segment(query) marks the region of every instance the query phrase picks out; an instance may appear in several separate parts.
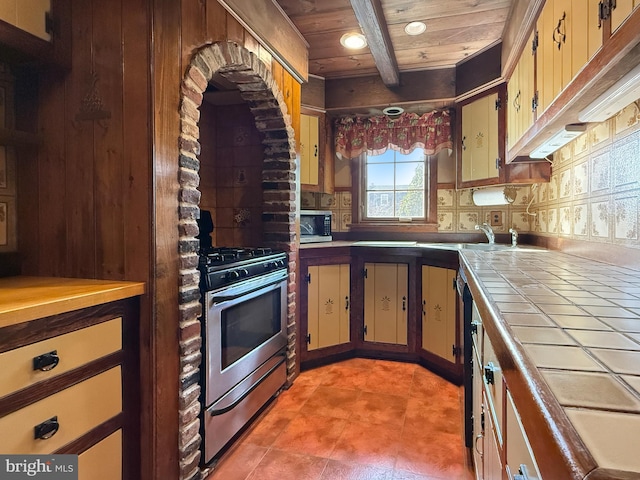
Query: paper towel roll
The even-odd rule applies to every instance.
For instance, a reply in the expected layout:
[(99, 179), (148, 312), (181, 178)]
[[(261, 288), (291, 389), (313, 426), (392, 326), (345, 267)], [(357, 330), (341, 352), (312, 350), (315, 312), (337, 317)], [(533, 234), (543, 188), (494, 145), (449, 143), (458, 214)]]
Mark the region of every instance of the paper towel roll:
[(494, 187), (476, 190), (475, 189), (472, 194), (474, 205), (479, 206), (507, 205), (514, 202), (517, 195), (517, 191), (514, 187), (510, 187)]

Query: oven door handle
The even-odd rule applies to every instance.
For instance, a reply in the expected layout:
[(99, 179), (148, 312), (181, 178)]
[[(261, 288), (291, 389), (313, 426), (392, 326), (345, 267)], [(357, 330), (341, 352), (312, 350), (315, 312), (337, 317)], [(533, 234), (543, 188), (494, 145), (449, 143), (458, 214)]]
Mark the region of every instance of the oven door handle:
[(219, 304), (225, 302), (231, 301), (255, 292), (264, 290), (266, 291), (277, 285), (279, 285), (285, 280), (281, 278), (277, 279), (265, 284), (263, 283), (256, 285), (252, 287), (250, 286), (245, 289), (235, 290), (234, 293), (223, 295), (216, 294), (211, 297), (213, 304)]

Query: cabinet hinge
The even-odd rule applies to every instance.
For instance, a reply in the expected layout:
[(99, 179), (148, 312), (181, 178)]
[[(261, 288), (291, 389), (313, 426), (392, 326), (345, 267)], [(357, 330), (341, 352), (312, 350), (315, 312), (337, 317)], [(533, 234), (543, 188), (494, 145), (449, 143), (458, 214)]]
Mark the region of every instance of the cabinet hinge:
[(532, 99), (531, 105), (532, 109), (532, 112), (536, 112), (538, 106), (539, 96), (538, 91), (536, 91), (533, 96)]
[(311, 342), (311, 335), (309, 334), (307, 334), (306, 340), (307, 344), (310, 344)]
[(365, 337), (367, 334), (367, 326), (365, 323), (363, 330), (363, 333)]
[(497, 159), (496, 157), (496, 162), (495, 166), (496, 170), (499, 170), (501, 167), (501, 159), (499, 156)]
[(502, 100), (503, 99), (499, 98), (495, 101), (495, 110), (498, 110), (502, 108)]
[(455, 358), (459, 357), (461, 353), (461, 348), (456, 346), (455, 344), (453, 345), (452, 346), (452, 356)]
[(367, 277), (368, 273), (368, 272), (366, 268), (364, 269), (363, 270), (363, 278), (369, 278)]
[(311, 274), (309, 273), (307, 273), (305, 277), (306, 281), (310, 284), (311, 282)]
[(531, 48), (532, 50), (532, 55), (536, 53), (539, 44), (539, 40), (538, 31), (536, 30), (533, 37), (532, 42)]
[(476, 323), (471, 323), (470, 328), (471, 334), (477, 334), (478, 332), (478, 324)]
[(47, 33), (53, 37), (54, 33), (54, 26), (55, 26), (53, 17), (51, 13), (51, 12), (46, 11), (44, 15), (45, 16), (44, 20), (45, 28), (46, 33)]
[(457, 290), (457, 280), (455, 277), (452, 281), (452, 286), (453, 290)]
[(599, 22), (598, 24), (598, 28), (602, 27), (604, 21), (608, 19), (611, 16), (612, 10), (616, 8), (616, 0), (601, 0), (599, 3), (598, 18)]
[(482, 432), (484, 432), (485, 428), (485, 413), (483, 412), (482, 411), (480, 420), (481, 428)]

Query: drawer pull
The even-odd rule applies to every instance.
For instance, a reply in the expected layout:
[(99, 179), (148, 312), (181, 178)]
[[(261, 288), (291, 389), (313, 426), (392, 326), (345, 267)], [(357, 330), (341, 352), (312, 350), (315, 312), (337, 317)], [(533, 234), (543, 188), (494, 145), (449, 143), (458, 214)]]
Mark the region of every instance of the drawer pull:
[(51, 418), (34, 427), (34, 438), (43, 440), (48, 439), (54, 436), (57, 432), (59, 428), (58, 418), (59, 417), (55, 416)]
[(33, 370), (50, 371), (58, 365), (60, 359), (58, 355), (56, 350), (33, 358)]

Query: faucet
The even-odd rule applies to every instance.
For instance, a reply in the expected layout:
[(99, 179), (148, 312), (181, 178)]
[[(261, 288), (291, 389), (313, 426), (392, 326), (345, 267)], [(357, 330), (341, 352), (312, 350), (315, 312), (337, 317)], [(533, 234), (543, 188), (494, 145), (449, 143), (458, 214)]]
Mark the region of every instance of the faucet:
[(518, 233), (515, 228), (510, 228), (509, 231), (510, 234), (511, 232), (511, 239), (512, 247), (517, 247), (517, 243)]
[(494, 244), (495, 240), (495, 236), (493, 231), (490, 225), (485, 222), (481, 225), (477, 224), (475, 226), (475, 230), (481, 230), (487, 237), (489, 245), (490, 244)]

